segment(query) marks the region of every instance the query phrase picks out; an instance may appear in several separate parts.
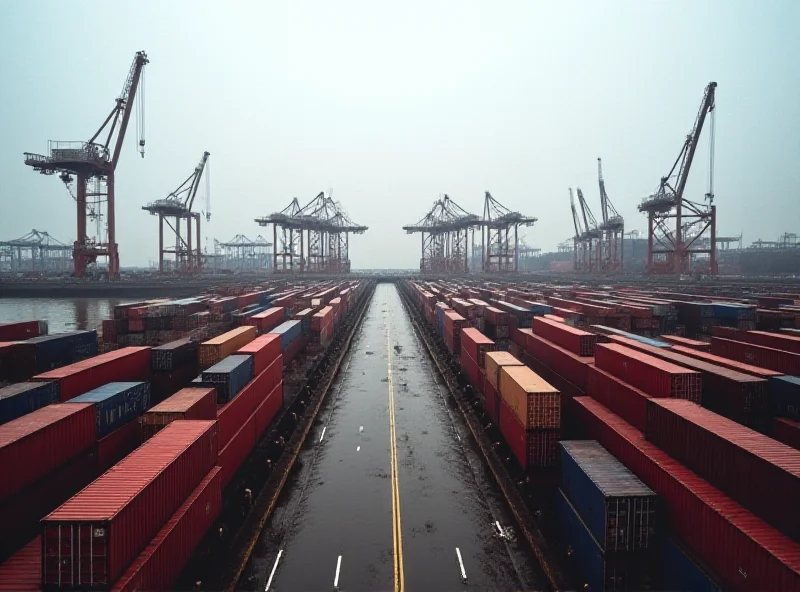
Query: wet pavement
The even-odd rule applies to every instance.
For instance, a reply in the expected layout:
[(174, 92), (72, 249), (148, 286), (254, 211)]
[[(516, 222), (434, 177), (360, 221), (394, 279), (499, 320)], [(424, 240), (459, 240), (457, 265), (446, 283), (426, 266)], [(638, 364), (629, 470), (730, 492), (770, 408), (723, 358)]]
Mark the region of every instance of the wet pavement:
[(515, 535), (512, 520), (467, 434), (454, 402), (449, 401), (422, 343), (417, 339), (394, 284), (379, 284), (338, 378), (299, 459), (300, 466), (262, 534), (245, 575), (258, 590), (333, 590), (336, 585), (340, 591), (405, 590), (546, 590), (543, 577), (533, 559)]

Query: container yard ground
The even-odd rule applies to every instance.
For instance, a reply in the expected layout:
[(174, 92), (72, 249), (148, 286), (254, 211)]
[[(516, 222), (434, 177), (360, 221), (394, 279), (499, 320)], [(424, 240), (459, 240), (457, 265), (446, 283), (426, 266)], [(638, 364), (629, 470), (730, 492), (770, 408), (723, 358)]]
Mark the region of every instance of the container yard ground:
[[(338, 585), (341, 590), (393, 589), (395, 566), (401, 565), (404, 588), (411, 590), (459, 590), (464, 587), (459, 555), (471, 589), (546, 590), (544, 579), (526, 548), (516, 542), (512, 521), (475, 451), (454, 405), (446, 400), (425, 350), (413, 331), (395, 285), (380, 284), (338, 379), (299, 460), (302, 466), (263, 532), (242, 582), (249, 581), (248, 589), (269, 590), (332, 590), (338, 569)], [(400, 526), (402, 554), (397, 550), (393, 529), (396, 515)], [(392, 422), (396, 439), (396, 463), (392, 463)], [(500, 536), (495, 522), (500, 523), (505, 536)], [(391, 395), (394, 402), (394, 414), (390, 409)], [(398, 492), (392, 495), (395, 478)]]

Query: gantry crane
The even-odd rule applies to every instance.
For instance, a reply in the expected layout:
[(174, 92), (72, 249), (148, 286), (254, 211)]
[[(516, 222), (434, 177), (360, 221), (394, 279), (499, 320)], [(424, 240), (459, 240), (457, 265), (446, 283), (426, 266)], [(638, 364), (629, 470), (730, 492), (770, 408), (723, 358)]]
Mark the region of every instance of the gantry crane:
[[(175, 254), (175, 271), (192, 273), (202, 271), (201, 236), (200, 230), (201, 222), (200, 212), (192, 212), (194, 203), (210, 154), (206, 151), (190, 176), (165, 198), (150, 203), (141, 209), (159, 217), (159, 272), (164, 273), (164, 254)], [(164, 247), (164, 220), (174, 233), (175, 242), (173, 247)], [(206, 174), (206, 206), (205, 215), (208, 222), (210, 219), (210, 178)], [(196, 249), (193, 249), (192, 238), (192, 223), (193, 219), (196, 227)], [(185, 239), (182, 232), (181, 220), (186, 222)], [(174, 224), (169, 220), (174, 218)]]
[[(714, 193), (715, 94), (717, 82), (710, 82), (705, 88), (702, 102), (693, 127), (686, 137), (680, 152), (668, 174), (662, 178), (656, 192), (643, 200), (638, 209), (648, 214), (648, 240), (647, 273), (672, 273), (679, 275), (693, 270), (713, 274), (717, 273), (716, 252), (716, 207), (713, 203)], [(684, 195), (687, 180), (707, 114), (711, 114), (711, 128), (709, 146), (709, 186), (704, 198), (705, 203), (698, 203), (687, 200)], [(708, 264), (701, 269), (695, 255), (707, 255)], [(687, 239), (685, 228), (687, 223), (694, 229)]]
[[(73, 248), (74, 272), (76, 276), (85, 276), (87, 266), (103, 256), (108, 257), (108, 273), (110, 278), (119, 278), (119, 255), (115, 229), (115, 173), (139, 86), (144, 87), (143, 68), (149, 61), (145, 51), (139, 51), (135, 55), (123, 88), (110, 113), (101, 126), (87, 142), (77, 141), (49, 141), (49, 156), (24, 152), (26, 165), (43, 174), (50, 175), (58, 172), (62, 181), (69, 187), (74, 175), (77, 179), (75, 200), (77, 204), (77, 237)], [(140, 98), (139, 106), (138, 149), (144, 158), (144, 103)], [(92, 237), (87, 236), (87, 213), (89, 218), (97, 221), (97, 235)], [(103, 240), (101, 223), (103, 202), (107, 212), (107, 239)], [(106, 140), (101, 143), (98, 139), (107, 128)], [(91, 181), (91, 190), (86, 189)]]
[[(493, 198), (489, 191), (485, 191), (483, 223), (481, 230), (481, 236), (483, 247), (482, 268), (483, 272), (517, 272), (519, 267), (519, 249), (518, 230), (520, 226), (527, 227), (533, 226), (537, 222), (537, 218), (523, 215), (518, 212), (513, 212)], [(509, 233), (513, 227), (513, 240)]]
[(588, 205), (580, 188), (576, 189), (583, 220), (583, 227), (580, 239), (580, 252), (575, 251), (578, 258), (577, 269), (581, 271), (592, 272), (599, 270), (599, 246), (602, 233), (591, 210)]
[(602, 222), (600, 228), (602, 234), (599, 254), (600, 258), (600, 267), (602, 271), (611, 272), (618, 272), (623, 270), (623, 250), (624, 220), (614, 207), (609, 198), (606, 191), (602, 168), (602, 160), (598, 157), (598, 181), (600, 194)]

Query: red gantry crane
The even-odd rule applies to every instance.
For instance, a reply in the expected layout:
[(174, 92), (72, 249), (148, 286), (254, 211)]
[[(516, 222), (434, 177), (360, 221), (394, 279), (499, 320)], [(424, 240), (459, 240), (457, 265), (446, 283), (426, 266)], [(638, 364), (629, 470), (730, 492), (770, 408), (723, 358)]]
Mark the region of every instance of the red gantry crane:
[[(115, 173), (139, 86), (144, 87), (143, 68), (149, 61), (144, 51), (139, 51), (135, 55), (122, 91), (110, 113), (101, 126), (87, 142), (77, 141), (49, 141), (49, 156), (24, 152), (26, 165), (43, 174), (50, 175), (58, 172), (62, 181), (68, 186), (76, 178), (76, 193), (73, 197), (77, 203), (77, 239), (73, 245), (74, 274), (80, 277), (86, 274), (87, 266), (95, 262), (98, 257), (107, 257), (109, 278), (119, 278), (119, 255), (115, 229)], [(137, 131), (139, 137), (138, 148), (144, 158), (144, 104), (141, 92), (138, 105), (139, 125)], [(93, 238), (87, 235), (87, 219), (97, 223), (97, 233)], [(105, 203), (107, 234), (105, 241), (102, 233), (103, 205)], [(104, 141), (99, 137), (107, 130)]]
[[(715, 133), (715, 98), (716, 82), (710, 82), (705, 89), (703, 99), (693, 127), (687, 136), (678, 157), (667, 175), (662, 177), (656, 192), (643, 200), (637, 209), (648, 214), (648, 240), (647, 273), (671, 273), (679, 275), (692, 271), (702, 271), (709, 274), (717, 274), (716, 249), (716, 208), (713, 204), (714, 151)], [(711, 114), (709, 187), (705, 197), (705, 203), (698, 203), (687, 200), (684, 196), (685, 187), (707, 114)], [(700, 264), (702, 258), (708, 264)]]
[[(200, 230), (200, 213), (192, 211), (193, 206), (210, 153), (206, 151), (191, 175), (175, 190), (163, 199), (152, 202), (141, 208), (159, 217), (159, 272), (164, 273), (164, 254), (175, 254), (175, 271), (192, 273), (201, 271), (202, 267), (201, 237)], [(174, 233), (175, 242), (174, 247), (164, 247), (164, 220)], [(210, 177), (206, 173), (206, 220), (210, 221)], [(196, 226), (196, 248), (193, 249), (192, 232), (192, 219)], [(181, 227), (181, 219), (186, 221), (185, 239)], [(174, 218), (174, 225), (169, 221)]]

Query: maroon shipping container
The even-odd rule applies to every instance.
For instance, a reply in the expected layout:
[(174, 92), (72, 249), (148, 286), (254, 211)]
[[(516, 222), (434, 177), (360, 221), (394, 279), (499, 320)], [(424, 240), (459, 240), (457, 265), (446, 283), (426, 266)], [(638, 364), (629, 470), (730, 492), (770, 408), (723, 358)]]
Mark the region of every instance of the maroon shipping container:
[(255, 411), (255, 440), (258, 441), (262, 435), (272, 422), (280, 411), (283, 404), (283, 383), (281, 380), (273, 389), (266, 398)]
[(6, 561), (0, 564), (0, 592), (41, 592), (41, 537), (37, 536)]
[(800, 337), (798, 337), (784, 333), (773, 333), (765, 331), (746, 331), (737, 333), (734, 339), (738, 341), (744, 341), (748, 343), (781, 350), (798, 354), (800, 354)]
[(586, 396), (585, 391), (538, 360), (534, 358), (527, 352), (523, 352), (521, 358), (525, 365), (529, 367), (559, 391), (562, 395), (562, 401), (565, 411), (569, 404), (570, 399), (577, 396)]
[(142, 425), (142, 441), (146, 441), (174, 420), (217, 420), (216, 388), (184, 388), (152, 408), (139, 419)]
[(222, 470), (222, 482), (223, 488), (229, 484), (242, 464), (246, 459), (255, 446), (256, 420), (255, 416), (251, 416), (248, 420), (243, 423), (237, 432), (219, 453), (219, 459), (218, 463)]
[(797, 510), (797, 504), (800, 499), (800, 452), (794, 449), (688, 401), (666, 400), (650, 400), (648, 404), (646, 438), (764, 520), (794, 539), (800, 539), (800, 514)]
[(43, 520), (43, 586), (52, 589), (85, 588), (108, 588), (116, 581), (217, 462), (216, 421), (175, 421)]
[(267, 333), (272, 329), (283, 323), (286, 319), (285, 309), (281, 306), (277, 306), (251, 316), (247, 318), (247, 324), (256, 327), (259, 333)]
[(283, 353), (283, 364), (288, 366), (305, 348), (308, 343), (308, 337), (303, 336), (295, 338)]
[(224, 448), (237, 432), (253, 414), (257, 408), (272, 391), (275, 385), (282, 379), (282, 365), (278, 359), (273, 365), (248, 383), (237, 396), (227, 403), (218, 408), (218, 435), (220, 448)]
[(558, 374), (567, 378), (580, 389), (584, 392), (586, 391), (588, 366), (595, 362), (595, 358), (578, 356), (571, 352), (537, 335), (527, 333), (525, 350), (533, 357), (537, 359)]
[(557, 445), (560, 438), (560, 429), (552, 429), (526, 430), (513, 411), (506, 402), (500, 399), (499, 421), (500, 431), (523, 469), (527, 469), (554, 466), (557, 462)]
[(221, 512), (222, 500), (222, 476), (220, 467), (214, 467), (165, 525), (114, 586), (113, 592), (159, 591), (171, 589), (194, 551)]
[(96, 441), (96, 413), (93, 404), (76, 403), (68, 405), (49, 405), (0, 426), (0, 465), (3, 475), (0, 481), (0, 503), (91, 447)]
[(468, 354), (466, 350), (462, 347), (459, 358), (461, 367), (464, 371), (471, 385), (480, 390), (480, 386), (478, 382), (481, 370), (478, 366), (476, 361)]
[(33, 381), (57, 381), (59, 385), (59, 395), (62, 402), (66, 401), (111, 382), (123, 382), (148, 380), (150, 372), (150, 347), (127, 347), (93, 357), (70, 365), (55, 369), (33, 377)]
[(12, 341), (25, 340), (47, 334), (47, 325), (45, 321), (32, 320), (28, 321), (24, 321), (0, 323), (0, 342), (7, 342)]
[(800, 546), (745, 509), (644, 438), (643, 434), (597, 402), (587, 397), (575, 398), (576, 408), (589, 438), (596, 440), (635, 474), (659, 496), (665, 514), (664, 518), (676, 535), (727, 582), (725, 589), (752, 592), (759, 591), (800, 590)]
[(597, 334), (587, 332), (573, 327), (561, 322), (554, 321), (540, 317), (534, 317), (532, 327), (533, 333), (547, 340), (560, 346), (574, 354), (580, 356), (593, 356), (595, 346), (598, 340)]
[(780, 442), (792, 447), (797, 450), (800, 450), (800, 422), (784, 418), (774, 418), (772, 437)]
[(699, 401), (701, 396), (701, 376), (699, 372), (689, 370), (625, 346), (613, 344), (599, 344), (596, 349), (595, 362), (598, 367), (638, 388), (653, 397), (678, 398)]
[(248, 344), (238, 350), (237, 354), (246, 354), (253, 356), (253, 371), (256, 376), (269, 367), (281, 354), (281, 336), (276, 334), (266, 334), (258, 337)]
[(324, 327), (333, 322), (333, 307), (329, 306), (326, 306), (312, 316), (311, 323), (311, 327), (312, 331), (321, 332)]
[(120, 427), (106, 436), (97, 441), (97, 456), (98, 474), (102, 474), (110, 468), (119, 462), (139, 446), (142, 442), (142, 429), (138, 418), (137, 418)]
[(737, 361), (727, 358), (677, 345), (671, 348), (673, 352), (692, 357), (745, 374), (767, 379), (777, 376), (782, 376), (782, 373)]
[(716, 337), (712, 337), (711, 350), (713, 354), (725, 357), (749, 364), (759, 366), (790, 375), (800, 375), (800, 355), (772, 348)]
[(696, 340), (674, 335), (662, 335), (658, 338), (674, 345), (678, 345), (684, 347), (697, 351), (704, 352), (710, 352), (710, 342), (707, 342)]
[(475, 361), (480, 368), (484, 368), (485, 364), (485, 355), (487, 351), (496, 351), (496, 345), (494, 341), (482, 334), (478, 329), (472, 328), (463, 328), (461, 331), (461, 348), (466, 351), (471, 358)]
[(588, 371), (587, 395), (598, 401), (638, 429), (644, 431), (646, 427), (647, 409), (647, 402), (651, 396), (606, 372), (592, 365)]
[(500, 397), (498, 392), (488, 379), (485, 379), (483, 392), (484, 396), (484, 409), (489, 417), (495, 425), (499, 425), (500, 401)]
[(509, 324), (509, 313), (492, 306), (485, 307), (484, 316), (485, 320), (496, 326), (503, 326)]

